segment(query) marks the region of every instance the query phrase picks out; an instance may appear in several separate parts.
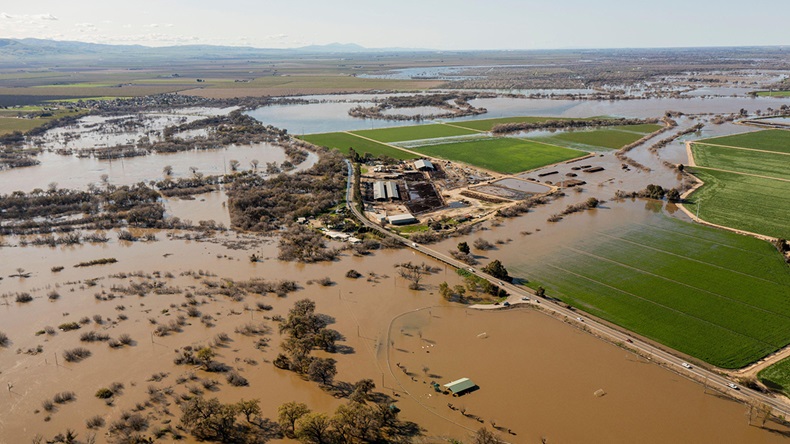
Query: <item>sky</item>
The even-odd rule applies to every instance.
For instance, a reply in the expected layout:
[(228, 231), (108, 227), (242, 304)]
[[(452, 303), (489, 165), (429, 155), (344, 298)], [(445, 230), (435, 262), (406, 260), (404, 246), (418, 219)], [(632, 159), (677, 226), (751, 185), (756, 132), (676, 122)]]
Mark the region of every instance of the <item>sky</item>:
[(661, 47), (790, 45), (790, 31), (786, 23), (790, 14), (790, 0), (760, 0), (746, 3), (729, 0), (666, 0), (655, 2), (612, 0), (393, 0), (386, 2), (371, 0), (120, 0), (35, 0), (0, 3), (0, 38), (35, 38), (115, 44), (139, 44), (149, 46), (200, 44), (285, 48), (337, 42), (358, 44), (372, 48), (401, 47), (445, 50)]

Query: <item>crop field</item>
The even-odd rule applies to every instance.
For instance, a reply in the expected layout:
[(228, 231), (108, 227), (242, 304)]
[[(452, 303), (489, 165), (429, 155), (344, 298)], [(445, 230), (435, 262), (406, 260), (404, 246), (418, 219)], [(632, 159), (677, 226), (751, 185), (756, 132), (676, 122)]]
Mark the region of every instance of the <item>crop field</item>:
[(767, 176), (773, 178), (785, 179), (790, 180), (790, 171), (787, 167), (790, 163), (790, 154), (770, 153), (758, 151), (750, 151), (695, 143), (691, 145), (696, 164), (702, 167), (707, 167), (749, 174)]
[(774, 237), (790, 238), (790, 225), (787, 221), (790, 210), (790, 182), (774, 180), (732, 173), (694, 168), (692, 173), (706, 183), (691, 195), (686, 206), (690, 211), (696, 211), (696, 203), (700, 201), (699, 214), (701, 219), (721, 225)]
[(780, 255), (770, 243), (753, 238), (661, 216), (648, 224), (635, 224), (626, 228), (593, 234), (586, 240), (561, 249), (537, 263), (508, 265), (512, 275), (528, 277), (531, 287), (544, 286), (548, 295), (682, 352), (723, 368), (739, 368), (790, 344), (790, 271)]
[(337, 149), (346, 154), (348, 153), (348, 148), (353, 147), (361, 156), (365, 153), (369, 153), (375, 157), (377, 156), (384, 155), (397, 159), (404, 160), (416, 158), (413, 154), (376, 142), (358, 137), (348, 133), (338, 132), (333, 133), (327, 133), (307, 135), (300, 137), (303, 139), (316, 145)]
[[(45, 124), (51, 120), (65, 116), (74, 112), (67, 110), (57, 110), (53, 111), (51, 116), (45, 117), (39, 117), (31, 119), (27, 119), (12, 117), (22, 113), (41, 111), (40, 107), (27, 107), (23, 108), (16, 108), (4, 110), (0, 110), (0, 135), (18, 131), (25, 132), (29, 130)], [(85, 113), (80, 110), (79, 114)]]
[(655, 131), (662, 127), (658, 125), (635, 125), (633, 126), (620, 126), (602, 129), (579, 131), (573, 131), (559, 132), (549, 136), (534, 138), (544, 142), (572, 148), (590, 151), (595, 151), (603, 149), (619, 149), (640, 139), (646, 135)]
[[(691, 144), (696, 167), (692, 170), (705, 184), (691, 195), (687, 207), (692, 208), (698, 203), (701, 218), (712, 223), (775, 237), (790, 238), (790, 225), (787, 221), (790, 210), (790, 173), (786, 167), (790, 162), (790, 132), (782, 130), (766, 130), (705, 140)], [(715, 171), (710, 167), (727, 171)]]
[(786, 358), (781, 361), (759, 372), (758, 377), (766, 386), (774, 390), (780, 391), (790, 398), (790, 358)]
[(707, 144), (731, 146), (778, 152), (790, 153), (790, 131), (778, 129), (774, 129), (715, 138), (707, 139), (703, 142)]
[(20, 131), (25, 132), (42, 124), (46, 121), (35, 119), (22, 119), (6, 117), (0, 117), (0, 135), (10, 133), (16, 131)]
[(491, 138), (438, 144), (413, 148), (413, 150), (433, 157), (462, 162), (494, 171), (507, 174), (512, 174), (580, 157), (587, 154), (577, 150), (535, 142), (523, 139), (509, 138)]
[[(525, 116), (520, 117), (510, 117), (489, 119), (471, 120), (455, 122), (451, 122), (453, 125), (484, 132), (491, 131), (495, 125), (506, 123), (521, 123), (525, 122), (530, 123), (537, 123), (555, 120), (570, 120), (569, 118), (553, 117)], [(585, 119), (576, 119), (580, 121)]]
[(756, 93), (758, 96), (775, 97), (790, 97), (790, 91), (760, 91)]
[(353, 131), (353, 133), (382, 142), (388, 143), (393, 142), (437, 138), (478, 134), (478, 132), (470, 130), (442, 124), (430, 124), (426, 125), (419, 125), (378, 129), (368, 130)]

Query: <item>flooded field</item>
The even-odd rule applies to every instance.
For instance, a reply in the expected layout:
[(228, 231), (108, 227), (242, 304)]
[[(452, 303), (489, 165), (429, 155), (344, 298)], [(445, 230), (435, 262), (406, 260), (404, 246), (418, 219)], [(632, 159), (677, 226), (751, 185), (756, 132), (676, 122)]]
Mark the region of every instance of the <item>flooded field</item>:
[[(508, 442), (630, 442), (735, 442), (766, 443), (787, 441), (790, 431), (769, 421), (763, 428), (746, 424), (745, 406), (533, 309), (490, 312), (470, 310), (442, 300), (438, 284), (463, 285), (455, 271), (409, 250), (386, 250), (360, 257), (345, 249), (338, 261), (305, 265), (278, 261), (277, 237), (220, 232), (196, 241), (193, 233), (158, 231), (156, 242), (124, 242), (111, 230), (107, 244), (64, 247), (18, 247), (19, 237), (0, 238), (0, 330), (10, 335), (10, 345), (0, 349), (0, 384), (9, 383), (0, 414), (0, 443), (28, 442), (38, 432), (50, 437), (70, 427), (86, 437), (85, 419), (99, 414), (108, 424), (127, 411), (138, 409), (150, 417), (151, 429), (179, 421), (177, 398), (198, 391), (226, 402), (261, 398), (262, 416), (275, 419), (278, 405), (290, 401), (306, 402), (314, 411), (330, 412), (344, 402), (293, 373), (275, 368), (271, 363), (280, 351), (275, 315), (284, 316), (298, 299), (311, 298), (343, 336), (344, 353), (336, 353), (339, 384), (370, 377), (382, 393), (392, 397), (406, 419), (423, 425), (428, 442), (450, 437), (464, 440), (483, 423), (497, 427)], [(487, 223), (468, 236), (449, 238), (431, 247), (443, 253), (456, 248), (458, 242), (483, 238), (496, 246), (490, 251), (474, 251), (482, 265), (499, 258), (515, 277), (525, 277), (550, 254), (602, 232), (637, 227), (670, 216), (688, 220), (674, 205), (644, 200), (613, 200), (616, 190), (637, 191), (651, 183), (674, 188), (683, 178), (662, 162), (687, 163), (683, 140), (731, 134), (749, 130), (740, 124), (707, 125), (701, 134), (691, 134), (653, 154), (643, 145), (627, 154), (653, 171), (628, 168), (610, 152), (581, 162), (603, 168), (596, 173), (574, 170), (575, 163), (556, 165), (522, 175), (547, 184), (575, 175), (587, 184), (520, 217)], [(222, 174), (231, 158), (247, 170), (252, 160), (281, 163), (287, 158), (281, 148), (265, 144), (105, 161), (45, 152), (39, 155), (42, 165), (0, 172), (0, 193), (46, 187), (53, 181), (62, 187), (83, 188), (107, 174), (109, 183), (119, 185), (161, 179), (163, 166), (172, 165), (175, 177), (188, 177), (191, 167), (204, 174)], [(687, 112), (730, 112), (775, 104), (777, 99), (697, 98), (604, 102), (503, 99), (480, 99), (471, 104), (489, 108), (488, 118), (531, 114), (572, 117), (603, 115), (660, 116), (669, 109)], [(276, 105), (248, 113), (265, 123), (284, 128), (295, 134), (411, 125), (415, 123), (352, 119), (346, 112), (358, 103), (329, 102), (304, 105)], [(231, 341), (218, 348), (218, 359), (249, 379), (249, 387), (231, 387), (223, 375), (173, 363), (177, 347), (207, 345), (220, 333), (227, 333)], [(213, 220), (228, 227), (227, 197), (219, 190), (185, 199), (165, 199), (165, 215), (193, 221)], [(211, 290), (253, 278), (294, 280), (299, 288), (285, 297), (249, 294), (238, 301)], [(408, 261), (433, 265), (438, 271), (424, 279), (421, 291), (410, 290), (394, 266)], [(428, 384), (433, 381), (443, 384), (462, 377), (472, 378), (480, 389), (457, 399), (437, 393)], [(86, 331), (132, 336), (132, 345), (118, 349), (78, 339)], [(546, 220), (567, 206), (592, 197), (602, 200), (597, 209), (570, 215), (555, 224)], [(494, 183), (522, 193), (543, 192), (547, 187), (513, 178)], [(77, 400), (45, 412), (41, 402), (62, 391), (74, 391)], [(109, 405), (94, 396), (97, 390), (114, 382), (124, 383), (123, 392)], [(236, 331), (250, 322), (263, 326), (270, 345), (256, 349), (257, 338)], [(81, 363), (62, 362), (63, 351), (82, 345), (93, 353)], [(146, 283), (168, 290), (128, 295), (118, 288)], [(154, 337), (155, 327), (181, 317), (181, 331)], [(47, 333), (47, 328), (88, 319), (78, 331)], [(214, 320), (209, 325), (189, 313), (189, 294), (197, 309)], [(102, 258), (115, 258), (117, 263), (77, 268), (77, 264)], [(115, 143), (133, 136), (117, 134), (90, 143)], [(87, 132), (70, 142), (89, 149)], [(150, 392), (165, 393), (167, 402), (150, 402)], [(202, 381), (219, 380), (218, 390), (200, 388)], [(420, 195), (442, 200), (434, 191), (414, 188)], [(31, 293), (31, 303), (15, 302), (20, 292)], [(313, 165), (318, 158), (312, 153), (299, 169)], [(357, 280), (345, 276), (352, 268), (363, 276)], [(679, 130), (696, 122), (681, 117)], [(327, 277), (333, 284), (323, 287), (314, 281)], [(11, 276), (21, 268), (29, 277)], [(344, 96), (315, 96), (329, 101)], [(107, 428), (97, 430), (100, 442)]]
[[(474, 99), (470, 101), (471, 106), (486, 108), (489, 112), (481, 116), (474, 116), (441, 120), (456, 121), (529, 115), (540, 116), (573, 117), (607, 116), (628, 117), (659, 117), (669, 110), (683, 112), (687, 114), (710, 113), (736, 113), (742, 108), (752, 111), (772, 107), (776, 108), (789, 100), (766, 97), (715, 97), (711, 98), (697, 97), (681, 99), (660, 99), (605, 101), (584, 101), (506, 98), (504, 97)], [(297, 135), (341, 131), (347, 131), (413, 125), (413, 121), (366, 120), (354, 118), (348, 115), (348, 110), (358, 105), (369, 106), (370, 102), (335, 102), (335, 100), (343, 100), (344, 96), (310, 96), (314, 99), (327, 102), (298, 105), (279, 105), (264, 107), (247, 113), (266, 124), (288, 129), (290, 133)], [(365, 95), (355, 95), (354, 99), (364, 100)]]
[[(573, 442), (596, 443), (627, 442), (657, 443), (676, 442), (714, 443), (726, 442), (753, 443), (785, 442), (790, 430), (770, 423), (765, 430), (747, 425), (744, 416), (746, 407), (658, 367), (620, 348), (606, 344), (537, 311), (517, 310), (496, 313), (449, 307), (435, 307), (404, 315), (392, 322), (389, 355), (400, 388), (415, 402), (434, 415), (424, 415), (430, 422), (443, 423), (447, 434), (455, 427), (476, 430), (481, 424), (473, 417), (479, 417), (489, 426), (495, 425), (506, 441), (521, 443), (539, 442), (544, 437), (549, 442)], [(463, 377), (471, 378), (480, 388), (458, 398), (436, 393), (428, 383), (435, 381), (443, 384)]]
[[(239, 170), (251, 170), (250, 160), (257, 159), (263, 167), (268, 162), (282, 163), (288, 158), (282, 148), (266, 143), (258, 143), (251, 145), (238, 146), (232, 145), (224, 148), (212, 150), (197, 150), (174, 153), (157, 154), (112, 160), (102, 160), (91, 157), (82, 158), (71, 155), (66, 156), (45, 151), (36, 157), (42, 162), (36, 166), (0, 171), (0, 194), (6, 194), (18, 190), (27, 192), (37, 188), (47, 189), (48, 184), (55, 182), (59, 187), (85, 189), (89, 183), (100, 185), (104, 174), (108, 175), (108, 183), (116, 185), (127, 185), (154, 180), (163, 180), (163, 166), (170, 165), (173, 169), (172, 178), (187, 177), (193, 174), (190, 168), (194, 167), (196, 172), (208, 175), (221, 175), (229, 172), (228, 162), (233, 159), (240, 162)], [(311, 167), (317, 160), (317, 156), (311, 153), (306, 161), (296, 167), (298, 171)]]
[[(671, 441), (720, 442), (727, 437), (737, 437), (736, 442), (780, 442), (788, 431), (770, 423), (765, 427), (775, 432), (745, 425), (745, 406), (706, 391), (702, 387), (533, 310), (482, 312), (450, 306), (436, 292), (439, 282), (461, 283), (453, 271), (443, 269), (426, 280), (422, 291), (411, 291), (392, 267), (404, 261), (431, 262), (409, 251), (386, 251), (364, 258), (345, 255), (336, 263), (301, 265), (277, 261), (275, 243), (266, 238), (253, 238), (248, 250), (230, 250), (215, 242), (169, 240), (159, 232), (160, 242), (128, 244), (113, 240), (107, 245), (70, 248), (3, 248), (3, 254), (14, 254), (16, 266), (31, 272), (31, 278), (7, 278), (0, 282), (2, 293), (28, 291), (35, 297), (29, 304), (18, 304), (6, 298), (0, 309), (0, 323), (11, 338), (10, 347), (0, 350), (1, 381), (12, 384), (5, 408), (0, 413), (0, 442), (25, 442), (37, 432), (50, 436), (69, 427), (85, 435), (84, 420), (98, 414), (109, 422), (148, 399), (150, 390), (172, 390), (177, 397), (200, 382), (179, 383), (179, 378), (195, 374), (199, 379), (220, 379), (219, 390), (205, 393), (224, 401), (261, 398), (264, 417), (274, 418), (277, 406), (290, 400), (308, 403), (313, 410), (330, 412), (341, 402), (295, 374), (273, 368), (271, 361), (279, 351), (274, 315), (284, 315), (296, 299), (308, 297), (316, 301), (318, 311), (331, 316), (350, 353), (331, 355), (338, 360), (338, 381), (351, 382), (368, 377), (402, 409), (402, 417), (423, 425), (426, 436), (464, 439), (480, 425), (470, 415), (496, 422), (509, 442), (534, 442), (544, 435), (552, 442)], [(181, 331), (162, 337), (152, 335), (151, 318), (162, 324), (186, 313), (184, 294), (206, 288), (203, 281), (242, 280), (254, 277), (295, 279), (301, 288), (287, 297), (249, 296), (238, 302), (222, 297), (199, 296), (198, 310), (215, 318), (210, 327), (189, 316)], [(249, 382), (249, 387), (232, 387), (219, 375), (172, 363), (176, 347), (205, 345), (219, 332), (229, 333), (232, 342), (219, 350), (218, 360), (236, 368)], [(138, 276), (153, 274), (169, 288), (181, 289), (173, 294), (124, 295), (112, 287), (149, 280)], [(445, 383), (461, 377), (471, 377), (481, 389), (460, 398), (437, 395), (426, 383), (433, 380)], [(126, 332), (135, 340), (132, 346), (114, 350), (103, 344), (83, 344), (77, 338), (86, 331), (105, 332), (114, 337)], [(261, 323), (273, 329), (270, 345), (261, 351), (252, 346), (256, 339), (233, 332), (247, 323)], [(98, 315), (104, 319), (100, 325), (92, 321), (77, 331), (36, 336), (35, 332), (47, 326)], [(74, 391), (77, 401), (57, 406), (55, 412), (41, 412), (41, 402), (64, 390)], [(126, 387), (111, 406), (92, 396), (99, 388), (120, 381)], [(93, 353), (81, 363), (54, 362), (63, 350), (82, 345)], [(107, 256), (117, 257), (116, 264), (74, 269), (76, 262)], [(152, 427), (179, 415), (175, 404), (168, 409), (175, 415), (152, 419)], [(337, 284), (324, 288), (309, 281), (326, 276)], [(344, 272), (353, 268), (364, 274), (362, 279), (347, 279)], [(272, 305), (272, 311), (247, 310), (258, 302)], [(245, 241), (231, 234), (218, 236), (217, 242)], [(264, 262), (250, 263), (246, 258), (251, 251), (262, 256)], [(33, 355), (14, 353), (41, 345), (41, 353)], [(163, 409), (160, 403), (142, 410), (145, 414)], [(66, 267), (59, 275), (49, 271), (57, 263)], [(447, 407), (448, 403), (466, 411), (469, 418)], [(54, 290), (62, 296), (52, 301), (45, 295)], [(607, 394), (601, 398), (592, 394), (601, 388)], [(122, 279), (112, 275), (139, 271)], [(98, 279), (93, 287), (85, 283), (87, 279)], [(206, 270), (201, 276), (184, 273)], [(397, 364), (414, 375), (409, 377)]]

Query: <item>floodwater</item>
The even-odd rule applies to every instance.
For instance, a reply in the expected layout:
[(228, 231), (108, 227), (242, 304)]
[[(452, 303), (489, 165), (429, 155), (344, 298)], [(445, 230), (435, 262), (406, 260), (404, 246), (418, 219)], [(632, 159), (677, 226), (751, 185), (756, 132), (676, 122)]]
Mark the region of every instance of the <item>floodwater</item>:
[[(477, 98), (470, 101), (471, 106), (487, 108), (488, 113), (480, 116), (470, 116), (453, 119), (442, 119), (450, 122), (467, 120), (532, 115), (567, 117), (614, 116), (623, 117), (660, 117), (670, 110), (689, 114), (710, 113), (737, 113), (743, 108), (749, 111), (771, 107), (776, 108), (783, 103), (790, 103), (790, 98), (783, 99), (760, 97), (692, 97), (681, 99), (660, 99), (605, 101), (586, 101), (504, 98)], [(370, 106), (363, 101), (364, 95), (354, 95), (355, 103), (339, 102), (345, 96), (330, 95), (326, 96), (310, 96), (314, 100), (325, 100), (325, 102), (296, 105), (277, 105), (260, 108), (247, 113), (264, 123), (287, 129), (293, 134), (306, 134), (412, 125), (417, 124), (412, 121), (391, 121), (354, 118), (348, 115), (348, 110), (357, 105)]]
[[(349, 353), (332, 355), (338, 362), (338, 381), (352, 382), (369, 377), (402, 408), (402, 417), (424, 426), (427, 436), (463, 439), (480, 424), (447, 407), (448, 402), (517, 433), (505, 436), (510, 443), (535, 442), (544, 435), (552, 442), (632, 442), (643, 433), (647, 442), (724, 442), (780, 442), (781, 435), (745, 425), (742, 404), (702, 392), (704, 388), (536, 311), (479, 312), (450, 305), (438, 296), (437, 285), (444, 280), (451, 285), (461, 284), (455, 273), (409, 250), (385, 251), (366, 257), (343, 256), (339, 262), (307, 265), (275, 261), (276, 243), (272, 238), (240, 236), (251, 243), (248, 250), (234, 250), (212, 242), (171, 240), (161, 231), (155, 243), (119, 243), (112, 232), (107, 245), (68, 247), (5, 247), (1, 254), (15, 257), (14, 265), (5, 263), (1, 271), (6, 276), (18, 267), (32, 273), (30, 279), (7, 278), (0, 282), (0, 293), (28, 291), (36, 298), (29, 304), (18, 304), (5, 297), (0, 306), (0, 324), (13, 343), (0, 351), (0, 383), (12, 385), (0, 414), (0, 443), (26, 442), (37, 432), (49, 437), (70, 427), (85, 437), (84, 419), (98, 414), (109, 422), (148, 399), (147, 388), (172, 388), (177, 396), (200, 383), (177, 384), (176, 377), (193, 372), (199, 377), (220, 380), (220, 390), (204, 394), (228, 402), (240, 399), (261, 398), (264, 417), (275, 418), (277, 405), (290, 401), (306, 402), (315, 411), (332, 412), (341, 402), (314, 384), (270, 365), (279, 350), (275, 323), (267, 318), (285, 314), (295, 300), (307, 297), (316, 300), (318, 311), (334, 318), (333, 328), (344, 334)], [(191, 317), (182, 332), (153, 338), (150, 317), (164, 324), (183, 312), (184, 293), (205, 290), (202, 280), (247, 279), (252, 277), (296, 279), (301, 289), (287, 297), (249, 296), (243, 301), (197, 295), (199, 311), (214, 316), (216, 325), (208, 328)], [(236, 368), (249, 382), (249, 388), (230, 388), (222, 375), (173, 364), (174, 350), (185, 345), (204, 346), (219, 332), (227, 332), (233, 341), (218, 350), (218, 360)], [(141, 281), (138, 277), (113, 278), (110, 274), (140, 270), (143, 274), (161, 271), (160, 281), (182, 293), (123, 297), (111, 287)], [(392, 266), (408, 261), (438, 265), (438, 273), (425, 279), (423, 291), (411, 291)], [(471, 377), (481, 389), (459, 399), (436, 394), (422, 381), (435, 380), (443, 384), (461, 377)], [(115, 320), (122, 313), (129, 319), (83, 326), (79, 331), (36, 336), (37, 329), (96, 315)], [(93, 329), (114, 337), (127, 332), (137, 343), (115, 351), (103, 343), (81, 344), (78, 335)], [(273, 329), (271, 345), (261, 352), (252, 346), (256, 338), (234, 333), (235, 328), (250, 322), (263, 323)], [(43, 401), (64, 390), (74, 391), (78, 401), (58, 406), (55, 413), (35, 412)], [(95, 391), (117, 380), (127, 386), (111, 407), (94, 397)], [(94, 354), (81, 363), (54, 362), (63, 350), (84, 345)], [(83, 268), (71, 267), (75, 263), (100, 257), (117, 257), (116, 264)], [(163, 426), (163, 420), (178, 421), (178, 406), (170, 405), (171, 416), (156, 414), (151, 426)], [(187, 270), (209, 270), (216, 277), (179, 276)], [(246, 311), (258, 301), (274, 306), (270, 312)], [(336, 284), (325, 288), (307, 281), (329, 276)], [(32, 356), (13, 352), (43, 345), (43, 353)], [(364, 274), (361, 279), (345, 279), (346, 271), (353, 268)], [(416, 383), (397, 368), (397, 362), (415, 374)], [(45, 294), (54, 289), (62, 295), (59, 300), (48, 301)], [(253, 251), (265, 260), (252, 264), (247, 258)], [(113, 300), (97, 301), (95, 294), (120, 296)], [(235, 234), (219, 234), (218, 240), (238, 240)], [(66, 266), (58, 275), (50, 272), (51, 265)], [(162, 381), (149, 381), (155, 373), (166, 373)], [(85, 284), (88, 278), (99, 278), (95, 287)], [(601, 398), (592, 395), (599, 388), (607, 393)], [(159, 404), (142, 412), (162, 411)]]
[[(91, 157), (82, 158), (71, 155), (61, 155), (46, 151), (36, 156), (41, 163), (35, 166), (0, 171), (0, 193), (4, 194), (19, 190), (28, 192), (36, 188), (44, 189), (53, 181), (63, 188), (85, 189), (89, 183), (101, 184), (101, 177), (107, 173), (109, 183), (116, 185), (126, 185), (154, 180), (163, 180), (163, 166), (168, 165), (173, 167), (173, 178), (188, 177), (193, 173), (189, 169), (194, 166), (199, 173), (207, 175), (220, 175), (230, 171), (228, 164), (229, 160), (238, 160), (240, 164), (239, 170), (251, 170), (250, 160), (257, 159), (260, 163), (258, 169), (265, 168), (266, 162), (275, 162), (279, 164), (288, 159), (283, 149), (267, 143), (257, 143), (249, 145), (233, 145), (219, 149), (209, 150), (196, 150), (173, 153), (166, 153), (111, 160), (102, 160)], [(297, 166), (297, 171), (309, 168), (317, 161), (317, 156), (311, 152), (306, 161)]]
[[(287, 129), (291, 134), (298, 135), (329, 132), (358, 130), (400, 126), (414, 125), (415, 121), (395, 121), (375, 119), (363, 119), (351, 117), (347, 112), (352, 108), (358, 106), (373, 106), (372, 102), (350, 103), (325, 102), (319, 103), (284, 105), (271, 105), (247, 112), (251, 116), (265, 124)], [(327, 100), (338, 96), (326, 96)]]
[[(401, 389), (407, 391), (410, 398), (432, 414), (423, 415), (431, 422), (444, 423), (448, 434), (460, 426), (475, 430), (482, 424), (460, 412), (479, 417), (490, 427), (495, 423), (505, 440), (516, 443), (552, 442), (592, 443), (632, 442), (649, 443), (685, 442), (704, 443), (756, 443), (785, 442), (788, 429), (770, 423), (770, 431), (747, 425), (744, 416), (746, 407), (682, 378), (624, 350), (596, 339), (537, 311), (520, 309), (496, 313), (451, 307), (434, 307), (428, 310), (408, 313), (396, 320), (391, 327), (389, 356)], [(435, 381), (441, 385), (463, 377), (471, 378), (480, 388), (459, 398), (436, 393), (427, 383)], [(406, 368), (414, 376), (409, 376), (395, 364)], [(604, 395), (595, 396), (600, 389)]]
[[(305, 265), (277, 261), (276, 237), (221, 233), (209, 242), (171, 239), (168, 232), (159, 231), (158, 242), (120, 242), (113, 231), (108, 244), (65, 247), (16, 247), (17, 237), (0, 238), (0, 269), (0, 330), (9, 335), (11, 344), (0, 350), (0, 388), (10, 384), (0, 410), (0, 443), (28, 442), (37, 432), (49, 437), (70, 427), (86, 437), (85, 419), (98, 414), (109, 423), (148, 399), (147, 387), (172, 388), (178, 396), (188, 390), (175, 379), (192, 371), (199, 377), (220, 380), (220, 391), (204, 393), (227, 401), (260, 398), (263, 417), (275, 418), (278, 405), (290, 401), (306, 402), (315, 411), (331, 412), (342, 402), (292, 373), (278, 370), (269, 363), (279, 352), (279, 337), (271, 315), (284, 315), (297, 299), (314, 298), (320, 312), (330, 315), (350, 352), (331, 356), (338, 360), (338, 380), (346, 383), (369, 377), (402, 408), (402, 417), (424, 426), (427, 436), (464, 439), (481, 424), (447, 407), (448, 402), (491, 425), (493, 419), (508, 442), (602, 442), (736, 442), (765, 443), (786, 441), (790, 431), (768, 423), (772, 431), (746, 425), (744, 405), (705, 391), (701, 386), (536, 311), (477, 312), (451, 305), (438, 295), (438, 283), (462, 284), (455, 272), (410, 250), (382, 251), (361, 258), (346, 253), (336, 262)], [(612, 201), (615, 190), (636, 191), (651, 183), (675, 187), (681, 178), (661, 162), (685, 163), (685, 147), (676, 141), (654, 155), (646, 150), (653, 140), (627, 154), (654, 170), (648, 174), (632, 168), (625, 170), (611, 152), (581, 162), (604, 167), (604, 171), (586, 174), (571, 169), (576, 163), (548, 167), (559, 173), (542, 179), (557, 180), (573, 170), (588, 184), (553, 203), (463, 237), (445, 240), (434, 247), (439, 251), (453, 250), (458, 243), (481, 237), (496, 244), (496, 249), (478, 255), (482, 264), (499, 258), (517, 278), (548, 253), (601, 231), (638, 224), (669, 215), (684, 218), (675, 206), (644, 200)], [(272, 146), (245, 147), (108, 161), (57, 156), (61, 170), (71, 170), (77, 188), (107, 172), (113, 184), (157, 179), (166, 163), (185, 176), (190, 165), (219, 172), (226, 160), (239, 159), (245, 169), (253, 155), (264, 164)], [(230, 387), (223, 376), (173, 364), (176, 347), (205, 345), (218, 333), (227, 332), (233, 341), (219, 350), (218, 360), (234, 367), (251, 382), (248, 388)], [(295, 280), (301, 289), (287, 297), (251, 296), (239, 302), (205, 294), (204, 280), (254, 278)], [(507, 101), (494, 102), (516, 114), (542, 114), (522, 111), (517, 106), (568, 106), (553, 115), (616, 115), (640, 104), (659, 109), (667, 102), (647, 101), (585, 103), (548, 101)], [(167, 199), (166, 214), (186, 219), (228, 223), (224, 192), (218, 191), (187, 200)], [(67, 186), (71, 177), (44, 162), (39, 166), (0, 173), (0, 184), (21, 184), (12, 189), (43, 188), (51, 181)], [(197, 294), (198, 310), (215, 318), (215, 327), (207, 327), (192, 317), (179, 333), (154, 338), (152, 319), (165, 324), (183, 312), (186, 292)], [(163, 273), (154, 279), (180, 292), (127, 297), (111, 287), (142, 281), (137, 277), (109, 277), (115, 273), (139, 271), (143, 274)], [(282, 126), (296, 133), (294, 118), (303, 111), (306, 122), (317, 125), (335, 105), (347, 110), (351, 103), (287, 105)], [(439, 272), (425, 279), (423, 291), (411, 291), (393, 266), (408, 261), (436, 265)], [(481, 389), (458, 399), (437, 394), (426, 385), (431, 379), (443, 384), (462, 377), (471, 377)], [(91, 330), (104, 331), (112, 337), (128, 332), (137, 343), (117, 351), (102, 343), (80, 343), (79, 334)], [(256, 338), (234, 333), (235, 328), (248, 322), (261, 322), (274, 329), (270, 346), (261, 351), (252, 346)], [(83, 326), (79, 331), (36, 336), (37, 330), (95, 315), (115, 321)], [(592, 196), (605, 201), (597, 209), (567, 216), (557, 224), (545, 221), (549, 216)], [(78, 401), (57, 407), (51, 415), (41, 411), (41, 402), (64, 390), (75, 391)], [(127, 386), (111, 407), (94, 397), (94, 392), (117, 380)], [(179, 410), (170, 396), (169, 416), (159, 404), (142, 412), (158, 411), (151, 427), (178, 420)], [(82, 363), (62, 363), (62, 351), (83, 345), (94, 353)], [(708, 125), (699, 138), (745, 131), (749, 128), (727, 123), (720, 126)], [(731, 113), (729, 99), (686, 99), (682, 104), (712, 104)], [(75, 269), (77, 262), (116, 257), (116, 264)], [(13, 293), (29, 291), (35, 299), (27, 304), (15, 303)], [(336, 284), (325, 288), (308, 282), (328, 276)], [(208, 270), (214, 277), (180, 275), (188, 270)], [(250, 311), (259, 300), (273, 307), (269, 312)], [(32, 274), (29, 278), (10, 277), (18, 267)], [(344, 277), (351, 268), (364, 274), (359, 280)], [(41, 354), (16, 353), (42, 345)], [(46, 294), (55, 289), (62, 297), (50, 302)], [(167, 374), (161, 381), (147, 381), (158, 372)], [(416, 382), (397, 368), (397, 362), (406, 367)], [(347, 129), (340, 115), (331, 125)], [(250, 263), (251, 253), (263, 258), (263, 262)], [(682, 119), (680, 130), (695, 122)], [(65, 267), (60, 273), (51, 272), (53, 266)], [(107, 428), (98, 430), (99, 442)]]
[(208, 221), (213, 220), (218, 223), (222, 224), (226, 227), (230, 227), (231, 222), (227, 204), (228, 199), (224, 191), (215, 191), (194, 196), (190, 198), (180, 198), (176, 197), (164, 199), (165, 211), (165, 217), (177, 217), (183, 221), (190, 221), (196, 224), (200, 221)]

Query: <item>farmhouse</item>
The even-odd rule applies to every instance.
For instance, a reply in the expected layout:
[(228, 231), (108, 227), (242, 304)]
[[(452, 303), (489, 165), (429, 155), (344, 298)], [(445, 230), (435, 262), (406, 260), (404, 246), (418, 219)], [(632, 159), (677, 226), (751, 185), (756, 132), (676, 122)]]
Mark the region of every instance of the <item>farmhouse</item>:
[(464, 393), (478, 387), (473, 381), (468, 378), (462, 378), (444, 385), (454, 396), (459, 396)]

